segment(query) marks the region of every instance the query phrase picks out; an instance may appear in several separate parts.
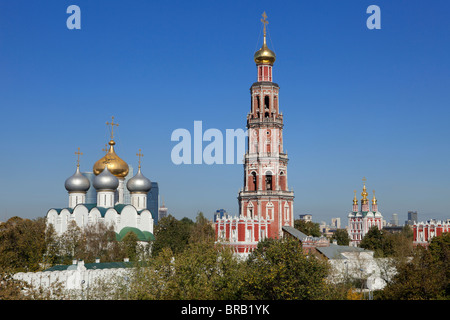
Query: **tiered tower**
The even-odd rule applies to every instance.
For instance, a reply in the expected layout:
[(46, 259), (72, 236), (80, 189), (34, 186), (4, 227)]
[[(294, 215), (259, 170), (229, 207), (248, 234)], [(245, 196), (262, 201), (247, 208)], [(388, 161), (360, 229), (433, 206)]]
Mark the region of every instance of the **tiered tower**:
[(283, 226), (293, 226), (293, 206), (294, 192), (288, 190), (287, 171), (288, 158), (283, 148), (283, 116), (279, 108), (279, 85), (273, 82), (272, 70), (276, 57), (275, 53), (267, 47), (266, 33), (267, 17), (264, 11), (262, 22), (264, 26), (264, 34), (263, 45), (254, 55), (254, 59), (257, 69), (257, 82), (253, 83), (250, 89), (251, 97), (251, 109), (247, 116), (248, 140), (248, 149), (244, 158), (244, 188), (238, 193), (239, 211), (239, 217), (233, 218), (227, 216), (216, 221), (216, 231), (218, 239), (227, 240), (234, 244), (239, 252), (247, 252), (256, 246), (257, 242), (267, 237), (272, 238), (281, 238)]
[(251, 99), (251, 110), (247, 117), (248, 139), (248, 149), (244, 159), (244, 188), (239, 194), (238, 198), (241, 216), (268, 220), (270, 223), (268, 231), (262, 233), (271, 238), (279, 238), (282, 234), (282, 226), (293, 226), (293, 206), (294, 192), (288, 190), (287, 171), (288, 158), (283, 148), (283, 116), (279, 108), (279, 85), (273, 82), (272, 70), (276, 58), (275, 53), (267, 47), (266, 38), (266, 31), (267, 17), (264, 11), (261, 21), (264, 25), (264, 35), (262, 48), (255, 53), (254, 58), (257, 68), (257, 81), (250, 87)]

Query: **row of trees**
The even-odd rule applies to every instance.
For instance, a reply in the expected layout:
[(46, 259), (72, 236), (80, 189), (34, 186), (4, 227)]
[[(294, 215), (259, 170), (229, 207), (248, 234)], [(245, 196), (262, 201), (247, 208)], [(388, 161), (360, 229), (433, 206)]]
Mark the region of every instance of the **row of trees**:
[[(131, 232), (120, 242), (116, 241), (114, 230), (101, 225), (80, 230), (73, 224), (63, 236), (57, 237), (51, 227), (46, 229), (44, 219), (29, 220), (15, 217), (0, 225), (0, 299), (13, 299), (24, 298), (21, 289), (23, 285), (13, 282), (10, 274), (21, 271), (38, 271), (56, 264), (70, 264), (73, 259), (82, 259), (86, 262), (92, 262), (99, 257), (103, 262), (120, 261), (127, 257), (136, 262), (136, 268), (130, 269), (129, 280), (125, 285), (119, 278), (112, 287), (97, 287), (98, 297), (108, 297), (116, 299), (226, 299), (230, 300), (247, 299), (345, 299), (360, 298), (353, 289), (354, 282), (332, 283), (326, 280), (330, 272), (328, 262), (305, 254), (298, 241), (286, 238), (281, 240), (268, 239), (259, 243), (258, 247), (247, 260), (240, 260), (227, 248), (214, 244), (215, 235), (213, 226), (200, 212), (194, 221), (187, 218), (179, 220), (170, 215), (160, 220), (154, 231), (156, 240), (152, 244), (152, 250), (139, 246), (135, 235)], [(373, 228), (360, 245), (374, 251), (377, 257), (389, 258), (395, 266), (397, 272), (382, 291), (375, 293), (375, 299), (446, 299), (450, 297), (450, 235), (446, 233), (432, 240), (428, 249), (412, 247), (411, 233), (406, 229), (401, 234), (390, 234)], [(304, 227), (301, 232), (309, 233)]]

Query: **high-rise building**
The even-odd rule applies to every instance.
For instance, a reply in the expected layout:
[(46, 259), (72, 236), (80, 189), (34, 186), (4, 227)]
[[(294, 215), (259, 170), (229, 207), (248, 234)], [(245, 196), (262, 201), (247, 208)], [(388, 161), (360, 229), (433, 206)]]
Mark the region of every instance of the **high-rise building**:
[(262, 21), (264, 25), (264, 32), (263, 45), (254, 55), (257, 72), (257, 81), (253, 83), (250, 89), (251, 99), (251, 107), (247, 117), (248, 139), (248, 149), (244, 157), (244, 188), (238, 193), (239, 211), (239, 216), (235, 218), (216, 219), (216, 239), (229, 241), (239, 253), (247, 253), (255, 248), (259, 241), (266, 238), (282, 238), (282, 226), (293, 226), (293, 209), (294, 192), (288, 190), (287, 169), (288, 158), (283, 147), (283, 117), (279, 107), (279, 85), (273, 82), (272, 70), (276, 57), (274, 52), (268, 48), (266, 41), (266, 31), (267, 17), (264, 12)]
[(397, 213), (394, 213), (392, 214), (391, 225), (396, 226), (398, 226), (399, 222), (398, 215)]
[(417, 211), (408, 211), (408, 220), (404, 222), (408, 225), (413, 225), (418, 222), (418, 215)]

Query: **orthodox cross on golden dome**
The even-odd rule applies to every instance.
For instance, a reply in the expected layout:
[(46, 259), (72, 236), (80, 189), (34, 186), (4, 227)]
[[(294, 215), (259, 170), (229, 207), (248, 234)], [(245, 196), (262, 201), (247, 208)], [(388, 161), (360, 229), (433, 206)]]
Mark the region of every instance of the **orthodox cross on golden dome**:
[(114, 123), (114, 116), (112, 116), (112, 121), (110, 122), (106, 122), (106, 125), (111, 125), (111, 140), (113, 140), (114, 134), (114, 126), (119, 126), (119, 124), (118, 123)]
[(80, 155), (84, 155), (82, 154), (84, 153), (80, 152), (80, 148), (79, 147), (77, 152), (74, 153), (77, 155), (77, 167), (79, 167), (79, 165)]
[(265, 10), (262, 15), (263, 19), (261, 19), (261, 21), (264, 25), (264, 37), (266, 37), (266, 24), (270, 23), (266, 20), (267, 18), (267, 14), (266, 16)]
[(138, 159), (139, 167), (140, 169), (141, 166), (141, 157), (145, 156), (142, 154), (141, 153), (141, 149), (139, 149), (139, 152), (135, 155), (137, 155), (139, 160)]

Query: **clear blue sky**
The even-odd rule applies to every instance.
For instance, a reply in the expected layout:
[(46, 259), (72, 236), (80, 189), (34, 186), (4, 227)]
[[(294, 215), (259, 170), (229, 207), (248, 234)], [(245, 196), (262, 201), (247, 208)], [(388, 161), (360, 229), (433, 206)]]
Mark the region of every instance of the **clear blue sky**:
[[(369, 191), (376, 190), (380, 210), (387, 221), (396, 212), (404, 222), (408, 210), (418, 210), (420, 220), (450, 218), (450, 150), (449, 146), (450, 52), (450, 1), (353, 0), (307, 1), (94, 1), (80, 0), (12, 1), (0, 0), (0, 106), (2, 113), (0, 129), (1, 148), (0, 159), (0, 221), (15, 215), (28, 218), (44, 216), (49, 208), (67, 206), (68, 198), (63, 182), (75, 171), (77, 147), (84, 153), (81, 159), (81, 171), (91, 171), (110, 135), (105, 124), (113, 115), (120, 125), (116, 132), (116, 152), (136, 169), (138, 149), (144, 154), (142, 172), (153, 181), (157, 181), (170, 213), (178, 218), (195, 216), (201, 210), (210, 218), (216, 209), (223, 208), (235, 215), (238, 209), (237, 194), (243, 183), (243, 165), (173, 165), (169, 154), (176, 143), (170, 140), (173, 130), (184, 127), (192, 132), (195, 119), (203, 121), (203, 128), (232, 129), (245, 128), (250, 99), (249, 88), (257, 78), (253, 55), (261, 44), (261, 12), (266, 11), (269, 22), (270, 46), (277, 54), (273, 80), (280, 85), (280, 107), (285, 119), (284, 138), (289, 157), (288, 181), (295, 194), (295, 216), (309, 212), (318, 223), (339, 216), (345, 226), (355, 188), (360, 194), (364, 175)], [(68, 30), (66, 8), (73, 3), (81, 8), (81, 30)], [(372, 4), (381, 7), (381, 30), (368, 30), (366, 8)]]

